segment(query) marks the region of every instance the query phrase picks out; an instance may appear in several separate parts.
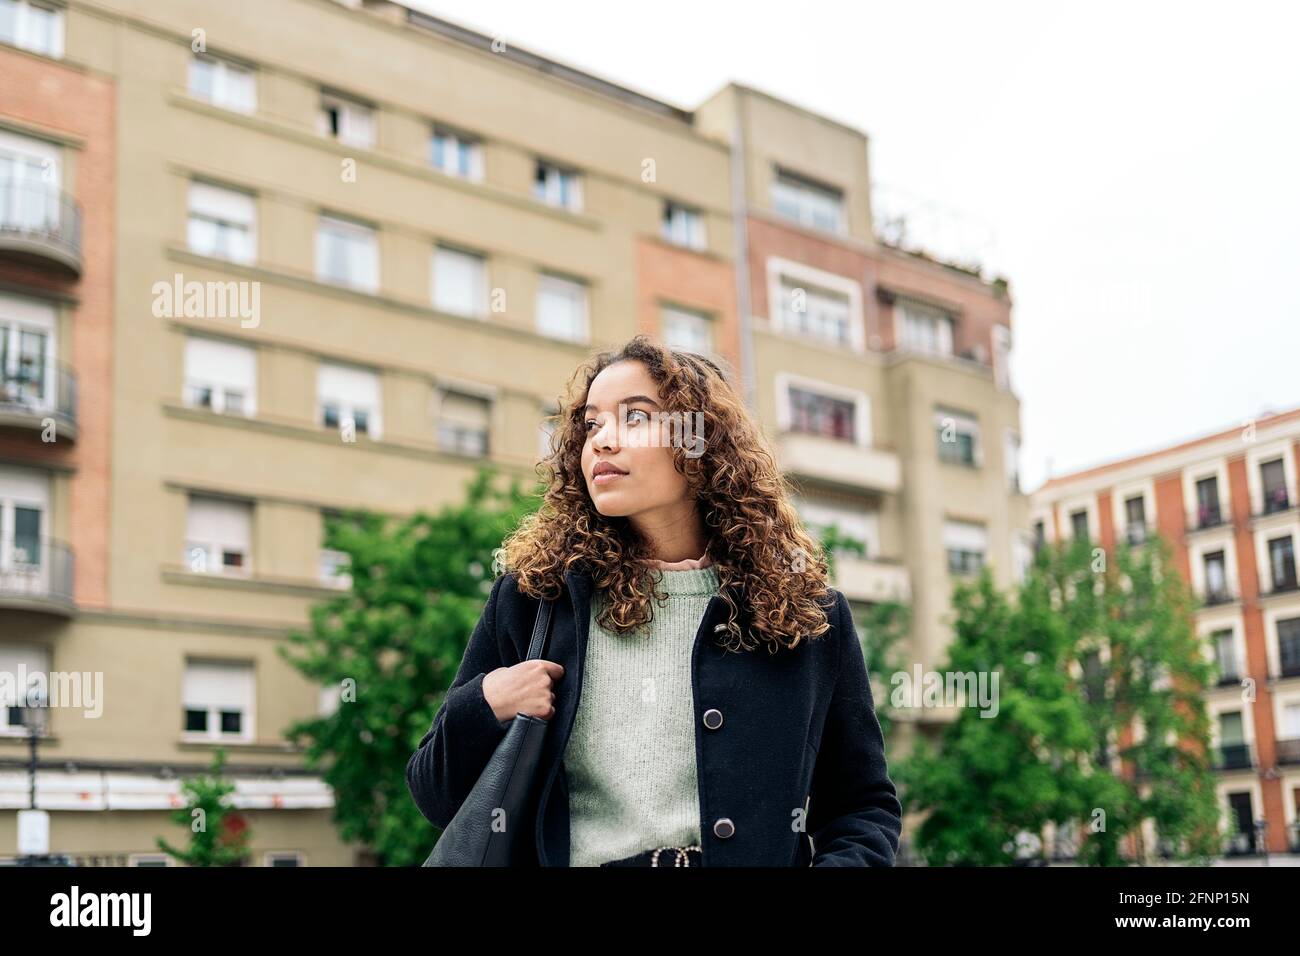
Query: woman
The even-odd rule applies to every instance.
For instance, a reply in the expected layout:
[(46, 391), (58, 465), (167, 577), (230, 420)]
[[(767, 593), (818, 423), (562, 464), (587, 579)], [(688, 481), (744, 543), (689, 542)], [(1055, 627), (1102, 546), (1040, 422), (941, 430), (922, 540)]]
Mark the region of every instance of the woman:
[[(518, 712), (549, 720), (539, 773), (540, 798), (531, 841), (541, 866), (893, 865), (901, 827), (901, 807), (887, 767), (864, 660), (845, 596), (829, 586), (824, 555), (802, 528), (768, 444), (730, 382), (714, 362), (694, 353), (668, 350), (639, 335), (617, 352), (603, 354), (577, 372), (554, 433), (545, 501), (504, 543), (504, 564), (451, 687), (407, 769), (408, 786), (425, 817), (441, 828), (448, 824)], [(524, 660), (540, 599), (557, 599), (547, 660)]]

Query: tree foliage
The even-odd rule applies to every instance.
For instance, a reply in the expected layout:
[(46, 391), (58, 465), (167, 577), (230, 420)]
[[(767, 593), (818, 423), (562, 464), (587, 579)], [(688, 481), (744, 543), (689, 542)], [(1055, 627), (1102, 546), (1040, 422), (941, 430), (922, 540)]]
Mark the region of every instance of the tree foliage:
[(315, 684), (338, 690), (338, 706), (330, 713), (295, 722), (285, 734), (304, 745), (306, 765), (321, 772), (335, 794), (334, 817), (342, 840), (363, 842), (384, 865), (417, 865), (429, 853), (437, 834), (412, 801), (405, 779), (406, 763), (427, 730), (456, 672), (494, 581), (494, 553), (510, 530), (540, 502), (537, 491), (524, 495), (516, 478), (501, 491), (494, 469), (481, 468), (468, 486), (464, 502), (398, 519), (365, 512), (339, 514), (327, 527), (326, 547), (347, 553), (351, 588), (313, 607), (309, 631), (292, 633), (279, 652)]
[[(954, 593), (955, 631), (947, 666), (950, 671), (998, 674), (999, 706), (991, 719), (966, 706), (940, 734), (937, 748), (923, 738), (896, 771), (908, 811), (927, 813), (916, 834), (915, 849), (931, 864), (989, 865), (1060, 854), (1094, 866), (1122, 864), (1125, 836), (1140, 834), (1143, 820), (1153, 821), (1159, 847), (1142, 844), (1141, 851), (1203, 862), (1218, 851), (1218, 810), (1209, 758), (1209, 724), (1202, 697), (1213, 673), (1194, 632), (1192, 594), (1170, 562), (1169, 547), (1157, 537), (1142, 546), (1105, 553), (1082, 542), (1043, 548), (1022, 584), (1008, 597), (995, 587), (987, 568), (975, 583), (958, 585)], [(1043, 841), (1051, 823), (1060, 843), (1054, 846)]]

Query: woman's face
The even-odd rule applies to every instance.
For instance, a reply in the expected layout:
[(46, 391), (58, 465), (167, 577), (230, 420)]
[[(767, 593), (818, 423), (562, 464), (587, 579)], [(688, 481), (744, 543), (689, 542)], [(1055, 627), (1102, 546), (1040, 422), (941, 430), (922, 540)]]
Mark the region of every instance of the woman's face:
[[(632, 517), (649, 513), (671, 514), (690, 502), (689, 482), (676, 470), (671, 442), (682, 434), (660, 419), (663, 396), (644, 363), (626, 359), (606, 367), (591, 382), (583, 418), (587, 430), (582, 455), (582, 466), (588, 492), (598, 512), (608, 517)], [(598, 477), (594, 471), (599, 467), (603, 470), (612, 465), (621, 475)]]

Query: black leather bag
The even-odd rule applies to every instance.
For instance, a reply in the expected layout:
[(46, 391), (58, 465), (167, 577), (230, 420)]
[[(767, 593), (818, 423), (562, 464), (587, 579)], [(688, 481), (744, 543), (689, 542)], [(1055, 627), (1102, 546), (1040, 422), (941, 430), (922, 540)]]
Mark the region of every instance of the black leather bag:
[[(503, 866), (522, 865), (523, 859), (533, 857), (527, 843), (535, 814), (537, 798), (537, 778), (543, 741), (548, 721), (523, 713), (517, 714), (471, 791), (441, 835), (423, 866)], [(544, 655), (549, 639), (554, 601), (543, 600), (539, 606), (526, 660)]]

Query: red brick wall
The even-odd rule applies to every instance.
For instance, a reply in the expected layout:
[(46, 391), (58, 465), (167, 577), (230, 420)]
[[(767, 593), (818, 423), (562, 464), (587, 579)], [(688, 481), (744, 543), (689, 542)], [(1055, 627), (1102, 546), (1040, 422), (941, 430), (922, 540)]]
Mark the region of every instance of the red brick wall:
[(714, 317), (715, 349), (733, 366), (740, 386), (740, 339), (736, 301), (734, 270), (729, 262), (643, 236), (638, 242), (637, 254), (639, 314), (638, 330), (660, 338), (662, 334), (660, 309), (665, 304), (673, 304), (707, 313)]
[(68, 536), (75, 555), (75, 592), (79, 605), (104, 607), (108, 602), (109, 485), (112, 391), (112, 334), (115, 130), (115, 86), (110, 79), (13, 50), (0, 47), (0, 118), (15, 121), (15, 126), (43, 129), (73, 138), (79, 145), (63, 149), (76, 160), (65, 164), (64, 187), (81, 205), (83, 272), (79, 279), (60, 279), (52, 271), (0, 261), (0, 283), (17, 294), (51, 292), (72, 296), (76, 303), (71, 323), (71, 341), (61, 340), (60, 351), (76, 375), (78, 390), (77, 412), (79, 436), (75, 443), (59, 441), (47, 445), (27, 433), (0, 433), (0, 457), (40, 467), (71, 468)]

